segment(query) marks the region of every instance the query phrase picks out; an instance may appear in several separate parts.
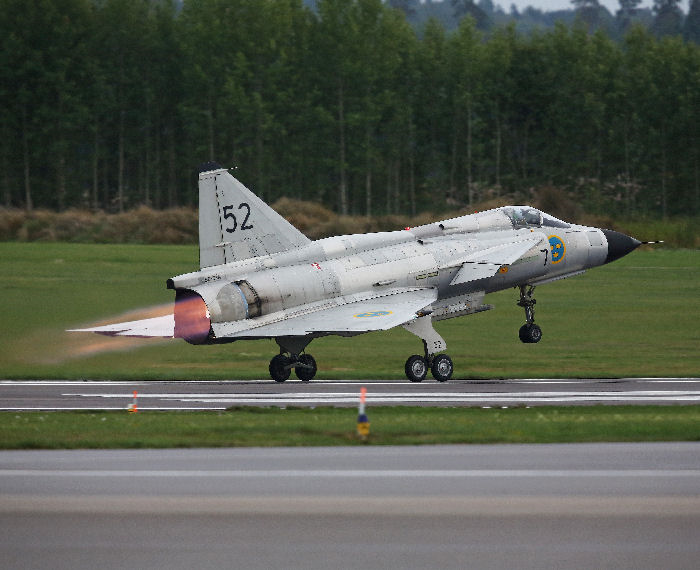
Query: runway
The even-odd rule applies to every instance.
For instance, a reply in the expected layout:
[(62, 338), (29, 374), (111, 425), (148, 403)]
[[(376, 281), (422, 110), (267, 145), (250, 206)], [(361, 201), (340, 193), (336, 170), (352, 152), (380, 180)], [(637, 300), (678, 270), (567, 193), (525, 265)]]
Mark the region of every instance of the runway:
[(104, 568), (263, 568), (267, 569), (362, 568), (694, 568), (700, 555), (700, 443), (612, 444), (240, 449), (81, 451), (0, 451), (0, 553), (5, 567), (69, 569)]
[(349, 380), (336, 381), (320, 380), (310, 382), (290, 381), (279, 383), (269, 380), (231, 381), (132, 381), (0, 381), (0, 411), (40, 410), (45, 411), (90, 409), (97, 410), (121, 410), (133, 403), (136, 391), (139, 410), (222, 410), (235, 406), (356, 406), (361, 387), (367, 387), (367, 402), (371, 405), (462, 406), (517, 406), (619, 404), (700, 404), (700, 378), (626, 378), (622, 379), (538, 379), (454, 380), (446, 383), (428, 382), (413, 384), (405, 380), (386, 381), (372, 380), (355, 381)]

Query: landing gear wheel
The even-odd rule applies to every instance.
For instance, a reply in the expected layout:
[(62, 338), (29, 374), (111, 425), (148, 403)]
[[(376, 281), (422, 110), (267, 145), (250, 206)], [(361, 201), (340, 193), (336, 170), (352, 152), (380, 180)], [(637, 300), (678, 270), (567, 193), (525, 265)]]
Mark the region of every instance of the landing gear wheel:
[(525, 323), (519, 330), (519, 336), (520, 340), (524, 343), (536, 343), (540, 341), (542, 337), (542, 332), (541, 328), (537, 325), (533, 323)]
[(450, 357), (445, 354), (440, 354), (435, 356), (432, 363), (431, 370), (433, 377), (439, 382), (445, 382), (451, 378), (453, 373), (453, 363)]
[(315, 375), (317, 371), (317, 367), (315, 359), (309, 354), (304, 354), (299, 356), (295, 370), (297, 377), (304, 382), (309, 382)]
[(533, 297), (535, 286), (519, 285), (520, 294), (520, 298), (517, 304), (525, 309), (526, 323), (519, 330), (519, 338), (524, 343), (536, 343), (540, 341), (542, 337), (542, 332), (540, 327), (534, 323), (534, 306), (537, 302)]
[(425, 358), (418, 355), (412, 355), (407, 360), (405, 366), (405, 371), (406, 375), (411, 382), (420, 382), (425, 379), (428, 370), (428, 366)]
[(289, 369), (290, 360), (287, 356), (280, 354), (272, 358), (269, 365), (269, 371), (271, 378), (277, 382), (285, 382), (290, 376), (290, 367)]

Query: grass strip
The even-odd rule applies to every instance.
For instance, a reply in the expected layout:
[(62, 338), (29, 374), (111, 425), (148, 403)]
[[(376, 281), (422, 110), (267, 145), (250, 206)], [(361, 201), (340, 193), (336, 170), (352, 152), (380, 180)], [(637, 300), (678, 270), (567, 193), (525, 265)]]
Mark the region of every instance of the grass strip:
[[(109, 317), (111, 322), (150, 317), (153, 306), (172, 307), (173, 293), (164, 286), (166, 278), (192, 270), (197, 266), (197, 249), (191, 246), (153, 246), (40, 243), (0, 243), (0, 271), (3, 276), (3, 293), (0, 298), (0, 378), (176, 380), (180, 379), (215, 380), (268, 378), (268, 361), (280, 350), (273, 340), (242, 341), (224, 345), (196, 346), (177, 340), (110, 338), (88, 333), (67, 333), (65, 329), (94, 325)], [(696, 319), (700, 311), (700, 250), (660, 250), (636, 251), (612, 264), (590, 270), (584, 275), (537, 288), (537, 321), (544, 331), (541, 343), (525, 345), (518, 340), (518, 329), (524, 321), (523, 309), (515, 305), (519, 295), (514, 288), (488, 295), (485, 302), (495, 304), (496, 310), (437, 323), (436, 328), (446, 341), (455, 365), (455, 378), (672, 377), (700, 376), (700, 328)], [(406, 357), (422, 351), (421, 340), (399, 327), (390, 331), (370, 333), (351, 338), (332, 336), (316, 339), (307, 349), (318, 361), (318, 379), (370, 379), (403, 378)]]
[[(328, 446), (362, 445), (356, 434), (357, 411), (350, 408), (258, 408), (240, 407), (221, 412), (68, 412), (0, 412), (0, 449), (155, 448), (219, 447)], [(371, 425), (370, 444), (384, 445), (526, 443), (700, 441), (700, 406), (591, 406), (587, 407), (472, 408), (372, 407), (368, 412)]]

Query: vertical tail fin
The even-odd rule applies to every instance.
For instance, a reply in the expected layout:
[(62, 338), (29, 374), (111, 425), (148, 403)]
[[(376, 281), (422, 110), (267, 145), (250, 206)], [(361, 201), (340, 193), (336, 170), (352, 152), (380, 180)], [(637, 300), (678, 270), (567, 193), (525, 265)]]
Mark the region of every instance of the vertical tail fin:
[(207, 163), (200, 168), (199, 181), (199, 224), (200, 268), (203, 268), (249, 258), (288, 250), (308, 244), (310, 240), (260, 199), (224, 169), (214, 163)]

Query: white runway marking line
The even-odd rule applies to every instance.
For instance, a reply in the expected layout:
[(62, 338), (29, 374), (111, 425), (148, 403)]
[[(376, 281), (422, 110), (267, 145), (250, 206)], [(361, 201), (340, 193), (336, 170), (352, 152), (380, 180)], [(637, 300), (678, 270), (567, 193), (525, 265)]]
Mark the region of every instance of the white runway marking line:
[[(86, 407), (43, 407), (0, 407), (0, 411), (17, 412), (61, 412), (70, 411), (93, 412), (97, 413), (111, 411), (127, 411), (127, 406), (105, 407), (96, 408)], [(159, 406), (145, 407), (139, 406), (139, 412), (146, 411), (175, 411), (180, 412), (203, 411), (225, 411), (226, 407), (218, 407), (210, 406), (204, 407), (200, 406), (194, 407), (173, 407)]]
[[(700, 391), (656, 391), (606, 392), (550, 392), (515, 393), (511, 392), (480, 392), (469, 394), (454, 392), (421, 392), (373, 394), (367, 397), (367, 404), (375, 404), (405, 402), (435, 403), (466, 402), (482, 403), (487, 402), (551, 402), (632, 401), (638, 402), (651, 401), (700, 402)], [(323, 392), (302, 393), (207, 395), (191, 393), (139, 393), (140, 401), (154, 399), (196, 404), (244, 404), (265, 403), (284, 404), (307, 403), (311, 402), (345, 404), (357, 402), (357, 394), (348, 392), (327, 393)], [(116, 399), (130, 399), (132, 394), (104, 394), (68, 393), (63, 396), (75, 397)]]
[[(233, 385), (274, 384), (273, 380), (259, 379), (251, 379), (249, 380), (180, 380), (144, 381), (140, 380), (128, 381), (62, 380), (0, 380), (0, 385), (51, 386), (134, 386), (156, 386), (160, 384), (193, 385)], [(669, 383), (700, 383), (700, 378), (683, 377), (667, 378), (638, 377), (640, 378), (598, 378), (588, 379), (564, 378), (560, 379), (552, 378), (547, 379), (529, 378), (504, 379), (496, 378), (454, 379), (456, 383), (491, 383), (506, 384), (510, 382), (521, 384), (574, 384), (622, 382)], [(312, 381), (315, 386), (394, 386), (398, 384), (405, 384), (406, 380), (400, 379), (391, 381), (361, 380), (326, 380), (321, 379)]]
[[(367, 399), (390, 397), (412, 398), (435, 397), (449, 399), (457, 397), (509, 397), (516, 396), (549, 398), (550, 397), (580, 397), (604, 395), (616, 396), (621, 395), (638, 397), (675, 396), (700, 396), (700, 391), (688, 390), (640, 390), (636, 391), (613, 392), (583, 391), (579, 392), (559, 391), (507, 392), (475, 392), (471, 393), (455, 392), (375, 392), (367, 395)], [(241, 394), (240, 397), (255, 399), (294, 399), (298, 400), (313, 399), (318, 397), (331, 398), (352, 398), (357, 399), (358, 394), (354, 392), (299, 392), (295, 393), (279, 392), (280, 393)], [(238, 398), (237, 394), (167, 393), (155, 393), (139, 392), (139, 399), (143, 398), (162, 399), (197, 399), (201, 398), (214, 399), (223, 399)], [(84, 393), (64, 393), (63, 396), (93, 397), (108, 398), (133, 398), (133, 393)]]
[(661, 383), (659, 384), (668, 383), (700, 383), (700, 379), (639, 379), (640, 382), (649, 383)]
[(98, 386), (126, 386), (137, 385), (137, 386), (150, 384), (150, 382), (138, 381), (97, 381), (91, 380), (63, 381), (41, 380), (1, 380), (0, 385), (14, 385), (37, 386), (89, 386), (93, 385)]
[(571, 477), (612, 478), (700, 478), (700, 469), (676, 470), (663, 469), (657, 470), (539, 470), (535, 469), (493, 470), (403, 470), (341, 469), (337, 470), (317, 469), (304, 470), (298, 469), (272, 470), (225, 470), (215, 471), (181, 470), (76, 470), (0, 469), (0, 477), (53, 477), (108, 478), (130, 478), (134, 477), (155, 478), (300, 478), (308, 477), (329, 478), (490, 478), (567, 478)]

